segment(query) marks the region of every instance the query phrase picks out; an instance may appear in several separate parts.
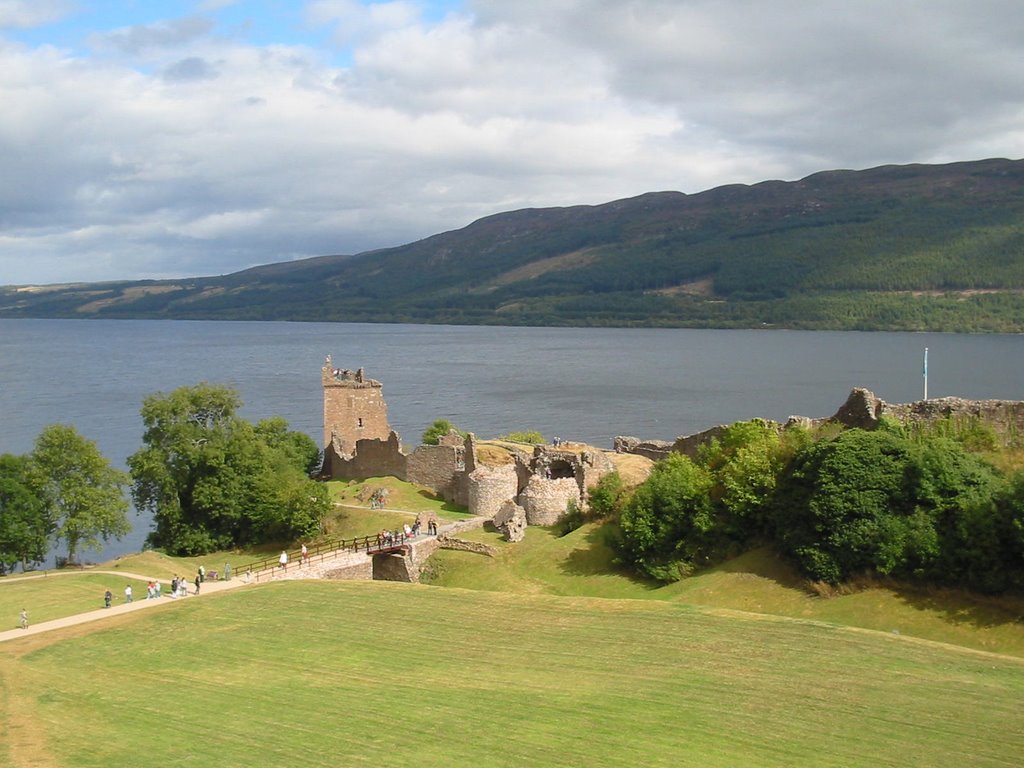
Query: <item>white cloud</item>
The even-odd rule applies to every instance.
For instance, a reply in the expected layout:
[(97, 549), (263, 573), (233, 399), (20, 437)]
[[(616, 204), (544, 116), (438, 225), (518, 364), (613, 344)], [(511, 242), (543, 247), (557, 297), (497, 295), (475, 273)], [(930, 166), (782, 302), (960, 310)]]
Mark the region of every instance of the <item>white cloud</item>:
[(73, 10), (73, 3), (63, 0), (0, 0), (0, 30), (7, 29), (27, 29), (36, 27), (62, 19)]
[[(416, 2), (362, 3), (324, 0), (308, 4), (305, 20), (350, 52), (350, 64), (332, 64), (334, 52), (284, 45), (257, 47), (221, 35), (207, 16), (115, 29), (95, 36), (96, 55), (74, 55), (52, 48), (0, 43), (0, 283), (220, 274), (260, 263), (394, 245), (468, 223), (478, 216), (519, 207), (602, 202), (655, 189), (697, 191), (719, 184), (801, 176), (827, 168), (1024, 155), (1024, 20), (1011, 2), (796, 2), (758, 3), (751, 0), (478, 0), (434, 23), (423, 22)], [(0, 19), (14, 4), (0, 2)]]

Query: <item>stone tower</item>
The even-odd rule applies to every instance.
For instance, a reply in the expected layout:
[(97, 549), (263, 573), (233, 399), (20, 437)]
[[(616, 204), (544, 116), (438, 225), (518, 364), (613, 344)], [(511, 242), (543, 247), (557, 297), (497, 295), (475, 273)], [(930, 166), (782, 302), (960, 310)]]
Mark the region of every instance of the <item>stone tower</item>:
[(379, 381), (365, 378), (362, 367), (354, 372), (333, 367), (329, 354), (322, 369), (324, 413), (324, 448), (329, 447), (333, 441), (338, 455), (348, 457), (354, 453), (357, 440), (364, 439), (388, 440), (390, 432), (387, 415), (387, 406), (382, 395), (382, 385)]

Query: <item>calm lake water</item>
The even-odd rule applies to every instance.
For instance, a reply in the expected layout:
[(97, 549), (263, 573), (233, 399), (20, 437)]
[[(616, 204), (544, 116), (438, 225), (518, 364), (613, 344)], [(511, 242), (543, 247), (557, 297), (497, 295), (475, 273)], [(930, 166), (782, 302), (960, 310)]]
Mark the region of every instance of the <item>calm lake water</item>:
[[(118, 466), (141, 445), (140, 407), (144, 396), (204, 381), (235, 387), (244, 402), (242, 416), (253, 421), (278, 414), (320, 443), (322, 432), (321, 364), (328, 353), (339, 368), (364, 368), (367, 376), (383, 381), (391, 424), (411, 446), (434, 419), (445, 418), (483, 438), (526, 429), (609, 448), (616, 434), (667, 440), (718, 424), (756, 417), (784, 420), (791, 415), (819, 417), (832, 415), (855, 386), (866, 387), (890, 402), (908, 402), (923, 397), (922, 354), (929, 347), (929, 396), (1024, 399), (1024, 336), (879, 333), (644, 329), (584, 329), (235, 322), (0, 320), (0, 452), (27, 453), (42, 427), (55, 422), (72, 424)], [(97, 560), (140, 549), (150, 521), (134, 516), (135, 530), (125, 539), (89, 556)]]

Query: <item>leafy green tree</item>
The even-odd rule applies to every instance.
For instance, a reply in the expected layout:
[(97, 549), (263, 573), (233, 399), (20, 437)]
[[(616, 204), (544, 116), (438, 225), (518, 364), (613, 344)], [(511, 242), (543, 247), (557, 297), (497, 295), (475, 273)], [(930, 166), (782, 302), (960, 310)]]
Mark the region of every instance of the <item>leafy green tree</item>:
[(120, 538), (131, 530), (127, 515), (128, 505), (124, 492), (129, 476), (113, 467), (101, 453), (95, 443), (81, 436), (73, 426), (55, 424), (44, 428), (37, 438), (31, 457), (45, 503), (54, 522), (56, 539), (65, 541), (68, 550), (67, 561), (74, 564), (81, 547), (92, 548), (111, 538)]
[(288, 540), (316, 533), (330, 505), (323, 487), (309, 479), (308, 473), (319, 453), (311, 439), (289, 431), (284, 419), (268, 419), (254, 426), (237, 415), (242, 402), (232, 389), (205, 383), (149, 396), (143, 402), (144, 446), (128, 459), (133, 481), (132, 493), (137, 507), (152, 512), (155, 528), (148, 541), (175, 554), (192, 555), (248, 543), (275, 540)]
[(619, 472), (611, 472), (602, 476), (594, 486), (588, 490), (587, 494), (591, 518), (607, 518), (618, 519), (629, 498), (629, 492), (626, 488)]
[(19, 562), (25, 567), (43, 560), (48, 550), (48, 539), (54, 527), (29, 457), (4, 454), (0, 456), (0, 575), (7, 573)]
[(722, 433), (699, 451), (698, 462), (712, 473), (715, 482), (712, 491), (712, 498), (721, 513), (722, 530), (738, 540), (746, 540), (762, 533), (766, 527), (766, 510), (773, 494), (780, 469), (780, 435), (778, 427), (762, 419), (737, 422), (725, 428)]
[(664, 581), (675, 581), (711, 561), (719, 544), (715, 518), (710, 496), (713, 479), (707, 471), (682, 454), (674, 454), (655, 465), (648, 479), (636, 488), (620, 517), (620, 535), (616, 543), (616, 549), (620, 557), (651, 577)]
[(319, 469), (321, 461), (321, 452), (315, 441), (305, 433), (289, 430), (287, 421), (282, 417), (276, 416), (257, 422), (256, 433), (265, 444), (281, 453), (289, 465), (311, 475)]
[(424, 432), (421, 439), (422, 443), (426, 445), (438, 445), (441, 437), (446, 436), (449, 432), (454, 431), (464, 436), (464, 432), (456, 427), (447, 419), (437, 419)]

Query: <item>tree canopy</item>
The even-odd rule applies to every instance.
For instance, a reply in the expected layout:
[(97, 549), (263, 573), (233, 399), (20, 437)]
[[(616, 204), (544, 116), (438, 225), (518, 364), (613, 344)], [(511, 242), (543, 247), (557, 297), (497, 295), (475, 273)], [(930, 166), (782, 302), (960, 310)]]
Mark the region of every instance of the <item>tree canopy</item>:
[(256, 542), (288, 540), (317, 533), (330, 504), (324, 487), (308, 478), (320, 453), (310, 437), (289, 431), (284, 419), (272, 418), (253, 425), (236, 414), (242, 403), (237, 393), (230, 388), (204, 383), (146, 397), (143, 404), (144, 446), (127, 460), (133, 480), (132, 495), (138, 508), (151, 511), (155, 527), (148, 540), (154, 546), (163, 547), (173, 554), (190, 555)]
[(0, 456), (0, 575), (7, 573), (19, 562), (24, 567), (43, 561), (48, 550), (48, 539), (53, 530), (53, 521), (29, 457), (4, 454)]
[(112, 466), (99, 450), (94, 442), (83, 437), (72, 425), (53, 424), (44, 428), (37, 438), (30, 459), (43, 502), (54, 525), (54, 535), (68, 546), (67, 562), (74, 564), (81, 548), (98, 547), (101, 542), (127, 534), (131, 528), (127, 515), (129, 506), (124, 494), (129, 476)]

